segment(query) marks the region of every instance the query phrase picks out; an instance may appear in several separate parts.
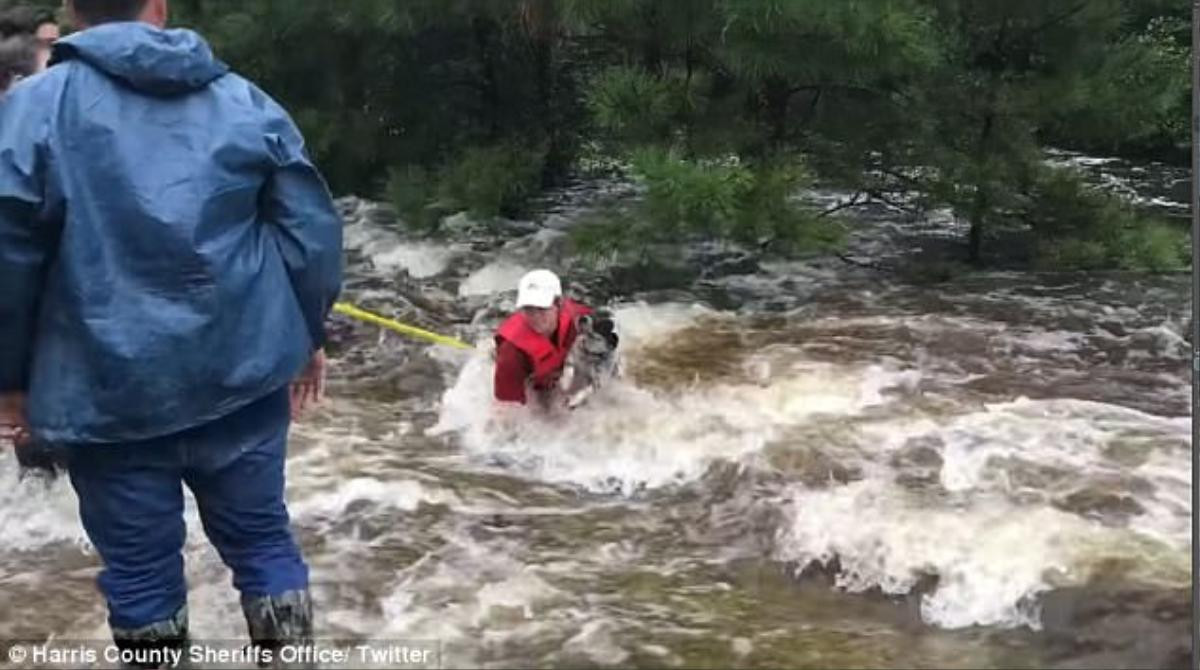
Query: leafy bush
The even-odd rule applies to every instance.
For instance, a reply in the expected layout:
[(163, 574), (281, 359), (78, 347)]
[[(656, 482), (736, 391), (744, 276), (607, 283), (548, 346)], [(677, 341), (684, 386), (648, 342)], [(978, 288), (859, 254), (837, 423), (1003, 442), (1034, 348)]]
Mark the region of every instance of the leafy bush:
[(623, 214), (608, 214), (599, 216), (573, 227), (569, 234), (570, 245), (574, 254), (591, 263), (600, 264), (636, 250), (650, 235), (635, 217)]
[(1190, 264), (1190, 238), (1186, 232), (1141, 214), (1127, 201), (1116, 195), (1091, 189), (1075, 174), (1066, 170), (1048, 170), (1039, 180), (1032, 202), (1030, 218), (1037, 239), (1036, 262), (1043, 269), (1066, 270), (1090, 270), (1111, 269), (1156, 272), (1181, 270)]
[(386, 189), (386, 195), (405, 225), (415, 231), (430, 232), (436, 229), (443, 213), (435, 203), (431, 203), (431, 197), (436, 191), (436, 182), (433, 175), (419, 166), (406, 166), (402, 168), (390, 168)]
[(735, 159), (691, 161), (666, 152), (647, 150), (634, 155), (634, 170), (645, 184), (644, 218), (652, 224), (651, 233), (660, 239), (684, 236), (731, 239), (745, 244), (774, 247), (786, 252), (810, 250), (836, 244), (843, 234), (832, 221), (821, 221), (794, 199), (797, 191), (811, 181), (808, 172), (798, 163), (771, 163), (749, 166)]
[(506, 143), (485, 147), (468, 148), (458, 160), (445, 167), (439, 177), (438, 194), (448, 206), (466, 210), (475, 218), (489, 218), (498, 216), (515, 217), (523, 214), (530, 199), (539, 192), (545, 157), (545, 148), (521, 146), (515, 143)]
[(637, 142), (668, 138), (672, 125), (689, 105), (690, 96), (684, 83), (673, 77), (658, 77), (640, 68), (612, 67), (593, 78), (585, 95), (586, 106), (596, 127), (612, 138)]
[(1151, 222), (1139, 229), (1126, 230), (1119, 248), (1122, 252), (1117, 261), (1123, 269), (1154, 272), (1177, 271), (1190, 266), (1190, 238), (1187, 232), (1160, 222)]
[(715, 237), (726, 235), (736, 227), (740, 211), (754, 186), (754, 174), (736, 160), (718, 161), (689, 161), (660, 150), (642, 150), (634, 156), (633, 164), (636, 172), (646, 186), (645, 213), (662, 235), (674, 236), (686, 233)]

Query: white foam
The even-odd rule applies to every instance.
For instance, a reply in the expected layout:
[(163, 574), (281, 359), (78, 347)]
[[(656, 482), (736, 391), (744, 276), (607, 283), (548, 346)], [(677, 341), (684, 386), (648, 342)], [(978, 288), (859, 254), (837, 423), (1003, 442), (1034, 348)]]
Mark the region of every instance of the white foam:
[[(1146, 462), (1135, 469), (1134, 474), (1145, 478), (1154, 485), (1154, 492), (1136, 497), (1139, 503), (1145, 509), (1145, 513), (1131, 520), (1130, 527), (1143, 535), (1175, 546), (1182, 552), (1190, 551), (1192, 546), (1191, 509), (1192, 475), (1191, 468), (1187, 466), (1188, 453), (1181, 449), (1179, 453), (1171, 453), (1161, 450), (1152, 452)], [(1190, 424), (1185, 428), (1190, 434)]]
[(1040, 354), (1073, 352), (1079, 350), (1085, 341), (1084, 335), (1067, 331), (1057, 331), (1034, 329), (1027, 329), (1022, 332), (1008, 332), (1000, 336), (1000, 339)]
[(609, 667), (619, 666), (627, 660), (630, 654), (615, 643), (613, 637), (615, 626), (612, 622), (600, 619), (586, 622), (578, 633), (563, 644), (563, 651), (585, 656), (598, 665)]
[(458, 499), (454, 494), (430, 489), (415, 480), (384, 481), (365, 477), (356, 477), (338, 485), (334, 490), (309, 495), (288, 505), (292, 515), (301, 518), (311, 515), (339, 516), (344, 513), (347, 507), (356, 501), (369, 501), (379, 506), (405, 511), (415, 511), (422, 503), (431, 504), (457, 503)]
[(343, 227), (343, 245), (345, 249), (361, 251), (367, 255), (384, 252), (401, 244), (401, 237), (394, 232), (365, 222), (360, 222)]
[(416, 279), (428, 278), (442, 273), (463, 250), (457, 246), (449, 246), (426, 241), (407, 240), (401, 235), (390, 229), (364, 221), (345, 226), (343, 234), (343, 245), (346, 250), (358, 251), (368, 259), (374, 272), (389, 274), (403, 270)]
[[(886, 370), (882, 367), (846, 368), (796, 359), (793, 351), (791, 361), (782, 356), (767, 364), (774, 367), (763, 384), (723, 383), (652, 392), (634, 387), (627, 379), (608, 385), (585, 406), (567, 415), (546, 415), (522, 408), (498, 407), (491, 398), (492, 363), (489, 356), (478, 353), (463, 369), (457, 382), (443, 397), (440, 420), (429, 434), (459, 432), (463, 449), (477, 458), (497, 461), (538, 479), (624, 493), (695, 480), (716, 460), (736, 461), (763, 448), (785, 430), (818, 415), (847, 416), (883, 402), (882, 389), (911, 381), (912, 372)], [(667, 335), (665, 330), (646, 329), (633, 338), (635, 342)]]
[(1169, 209), (1185, 209), (1190, 208), (1190, 203), (1180, 202), (1159, 196), (1155, 197), (1139, 197), (1135, 198), (1135, 203)]
[(750, 639), (743, 637), (738, 637), (731, 640), (731, 646), (732, 650), (737, 656), (742, 657), (748, 656), (754, 649), (754, 644)]
[(1160, 356), (1175, 358), (1187, 357), (1190, 353), (1191, 345), (1181, 333), (1172, 328), (1170, 323), (1164, 323), (1159, 325), (1134, 330), (1130, 333), (1133, 338), (1152, 345), (1157, 349), (1161, 350)]
[[(1165, 418), (1114, 405), (1071, 399), (1034, 400), (1018, 399), (947, 419), (917, 421), (904, 425), (889, 423), (864, 428), (868, 444), (875, 444), (882, 457), (914, 438), (927, 437), (926, 443), (942, 443), (940, 481), (945, 490), (967, 496), (981, 492), (997, 492), (1012, 496), (1032, 492), (1047, 500), (1067, 494), (1071, 491), (1030, 490), (1013, 482), (1011, 469), (1019, 464), (1049, 467), (1076, 484), (1083, 484), (1092, 479), (1115, 481), (1143, 480), (1151, 485), (1148, 491), (1138, 488), (1119, 492), (1134, 499), (1147, 513), (1133, 516), (1128, 527), (1145, 536), (1171, 545), (1181, 552), (1190, 550), (1190, 470), (1184, 445), (1190, 444), (1190, 421), (1186, 418)], [(1132, 466), (1119, 457), (1122, 445), (1130, 445), (1146, 453), (1146, 462)]]
[(485, 296), (508, 291), (515, 291), (519, 280), (529, 269), (512, 261), (503, 260), (490, 263), (471, 274), (460, 285), (458, 291), (460, 297), (479, 296)]
[[(416, 639), (439, 640), (444, 652), (453, 656), (465, 647), (475, 650), (490, 643), (532, 637), (563, 622), (554, 621), (561, 611), (548, 609), (570, 601), (568, 596), (545, 581), (539, 574), (539, 569), (520, 561), (510, 553), (511, 546), (500, 544), (481, 544), (461, 535), (453, 535), (437, 554), (428, 554), (402, 572), (393, 588), (378, 601), (383, 617), (368, 634), (377, 639)], [(451, 667), (478, 665), (479, 661), (473, 658), (442, 658), (443, 663)]]
[(521, 257), (537, 262), (533, 259), (542, 259), (561, 251), (568, 238), (567, 233), (553, 228), (543, 228), (528, 236), (514, 238), (505, 244), (502, 251), (502, 255)]
[(420, 279), (435, 276), (443, 272), (458, 253), (455, 249), (431, 243), (402, 243), (389, 250), (377, 253), (371, 256), (372, 263), (377, 270), (388, 272), (403, 270), (413, 278)]
[(30, 477), (17, 484), (17, 464), (12, 448), (0, 448), (0, 479), (8, 479), (10, 483), (0, 488), (0, 546), (10, 550), (29, 551), (57, 542), (71, 542), (87, 549), (90, 545), (79, 519), (77, 498), (64, 473), (48, 487), (41, 479)]
[(984, 411), (962, 415), (930, 432), (945, 442), (941, 481), (946, 490), (959, 491), (993, 485), (1004, 485), (1003, 479), (992, 483), (985, 482), (987, 467), (997, 459), (1017, 457), (1027, 462), (1051, 466), (1071, 472), (1120, 475), (1128, 473), (1128, 468), (1105, 455), (1106, 446), (1139, 435), (1149, 435), (1161, 443), (1188, 442), (1191, 436), (1178, 420), (1166, 419), (1123, 407), (1073, 399), (1039, 400), (1018, 399), (1017, 401), (989, 406)]
[[(828, 490), (812, 490), (796, 483), (791, 489), (788, 519), (777, 538), (777, 558), (804, 566), (837, 558), (842, 568), (837, 584), (853, 592), (875, 587), (892, 594), (909, 593), (923, 574), (938, 576), (937, 589), (922, 599), (922, 617), (931, 624), (953, 628), (973, 625), (1040, 626), (1036, 595), (1058, 586), (1084, 583), (1093, 569), (1108, 559), (1136, 557), (1130, 568), (1136, 579), (1173, 586), (1187, 583), (1191, 543), (1190, 472), (1187, 463), (1191, 421), (1186, 417), (1166, 418), (1119, 406), (1069, 399), (1045, 400), (1016, 399), (952, 417), (905, 413), (859, 424), (857, 443), (865, 480)], [(1151, 485), (1113, 492), (1134, 499), (1146, 511), (1112, 527), (1052, 505), (1076, 485), (1143, 480)], [(914, 439), (939, 451), (941, 491), (905, 488), (894, 481), (895, 471), (886, 465), (893, 454)], [(1059, 473), (1039, 484), (1037, 479), (1016, 482), (1013, 467), (1032, 467)], [(1130, 463), (1130, 449), (1146, 455)]]
[(802, 568), (813, 563), (826, 564), (836, 557), (841, 566), (836, 585), (854, 593), (876, 587), (888, 594), (909, 594), (924, 574), (938, 577), (936, 589), (921, 598), (921, 615), (927, 623), (948, 628), (982, 625), (1040, 628), (1036, 595), (1055, 587), (1084, 583), (1094, 567), (1107, 556), (1126, 555), (1129, 542), (1117, 531), (1096, 526), (1073, 515), (1046, 507), (1020, 508), (996, 497), (982, 498), (954, 507), (932, 507), (898, 487), (876, 479), (827, 490), (794, 489), (787, 523), (777, 539), (776, 557)]
[(523, 619), (530, 620), (536, 616), (534, 605), (537, 601), (552, 598), (560, 593), (538, 576), (529, 567), (500, 580), (486, 584), (475, 593), (476, 601), (470, 615), (471, 626), (482, 626), (493, 617), (496, 609), (506, 609), (518, 611)]
[(696, 324), (703, 319), (729, 317), (719, 312), (697, 304), (665, 303), (651, 305), (645, 302), (617, 304), (612, 310), (621, 338), (621, 346), (623, 350), (662, 342), (671, 335)]

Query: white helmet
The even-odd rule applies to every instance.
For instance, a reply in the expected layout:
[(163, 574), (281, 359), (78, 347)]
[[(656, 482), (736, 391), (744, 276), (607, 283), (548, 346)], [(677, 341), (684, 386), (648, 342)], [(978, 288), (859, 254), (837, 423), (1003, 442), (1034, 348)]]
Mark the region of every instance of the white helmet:
[(539, 269), (527, 273), (519, 281), (516, 305), (517, 309), (525, 307), (546, 308), (552, 307), (557, 299), (562, 296), (562, 289), (559, 277), (549, 270)]

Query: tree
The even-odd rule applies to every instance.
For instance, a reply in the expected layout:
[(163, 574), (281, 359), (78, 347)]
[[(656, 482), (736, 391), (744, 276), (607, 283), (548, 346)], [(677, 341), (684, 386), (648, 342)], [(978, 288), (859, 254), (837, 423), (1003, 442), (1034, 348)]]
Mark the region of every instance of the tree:
[[(1042, 210), (1109, 211), (1042, 168), (1043, 146), (1048, 142), (1101, 150), (1151, 152), (1160, 157), (1188, 138), (1188, 9), (1181, 0), (539, 0), (243, 0), (173, 0), (173, 23), (202, 31), (222, 59), (260, 84), (291, 111), (336, 193), (389, 194), (412, 224), (431, 226), (452, 208), (468, 209), (480, 216), (519, 215), (534, 193), (569, 176), (582, 150), (599, 148), (633, 165), (655, 194), (647, 223), (619, 227), (631, 239), (671, 228), (760, 244), (824, 240), (821, 218), (797, 211), (788, 191), (817, 178), (885, 198), (890, 190), (914, 191), (928, 204), (947, 205), (972, 225), (967, 256), (981, 263), (988, 234), (1005, 225), (1031, 226), (1035, 234), (1058, 235), (1062, 230)], [(1079, 238), (1088, 217), (1055, 215)], [(1109, 230), (1128, 218), (1105, 214)], [(705, 197), (712, 197), (714, 212), (704, 212)]]
[(948, 58), (920, 88), (924, 113), (936, 121), (930, 127), (933, 136), (923, 138), (922, 160), (935, 168), (925, 188), (938, 199), (948, 203), (970, 222), (969, 259), (980, 263), (985, 231), (1011, 217), (1037, 178), (1041, 154), (1038, 134), (1057, 119), (1092, 107), (1084, 92), (1097, 89), (1115, 55), (1111, 47), (1118, 40), (1126, 18), (1127, 4), (1119, 0), (1016, 0), (999, 4), (990, 0), (927, 0), (934, 9), (939, 32), (950, 36)]

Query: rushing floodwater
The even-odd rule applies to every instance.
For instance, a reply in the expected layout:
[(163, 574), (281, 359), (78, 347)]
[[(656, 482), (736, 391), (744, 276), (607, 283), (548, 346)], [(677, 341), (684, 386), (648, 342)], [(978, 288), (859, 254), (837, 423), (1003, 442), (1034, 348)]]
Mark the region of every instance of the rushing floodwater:
[[(530, 419), (515, 429), (498, 429), (490, 412), (489, 333), (511, 304), (511, 289), (523, 270), (563, 260), (563, 233), (584, 203), (629, 197), (620, 187), (592, 183), (547, 204), (546, 225), (517, 224), (491, 231), (460, 218), (450, 238), (433, 242), (399, 236), (378, 207), (347, 200), (348, 298), (368, 308), (479, 342), (476, 352), (441, 350), (339, 320), (329, 403), (294, 427), (288, 471), (291, 511), (311, 566), (321, 636), (441, 641), (446, 666), (1068, 667), (1151, 666), (1170, 663), (1188, 642), (1190, 566), (1190, 408), (1187, 279), (1182, 277), (985, 274), (934, 286), (913, 286), (834, 260), (760, 264), (752, 274), (708, 276), (676, 289), (610, 295), (600, 274), (580, 269), (568, 276), (588, 299), (606, 301), (616, 311), (628, 375), (566, 421)], [(98, 565), (81, 532), (70, 487), (29, 481), (0, 491), (0, 638), (104, 637), (104, 609), (92, 583)], [(206, 542), (189, 499), (188, 573), (194, 638), (240, 638), (245, 630), (227, 572)], [(860, 256), (878, 258), (919, 244), (886, 211), (856, 215)], [(1127, 167), (1095, 173), (1168, 210), (1177, 206), (1152, 185), (1175, 184), (1178, 174)], [(0, 455), (0, 478), (16, 482), (12, 456)]]

